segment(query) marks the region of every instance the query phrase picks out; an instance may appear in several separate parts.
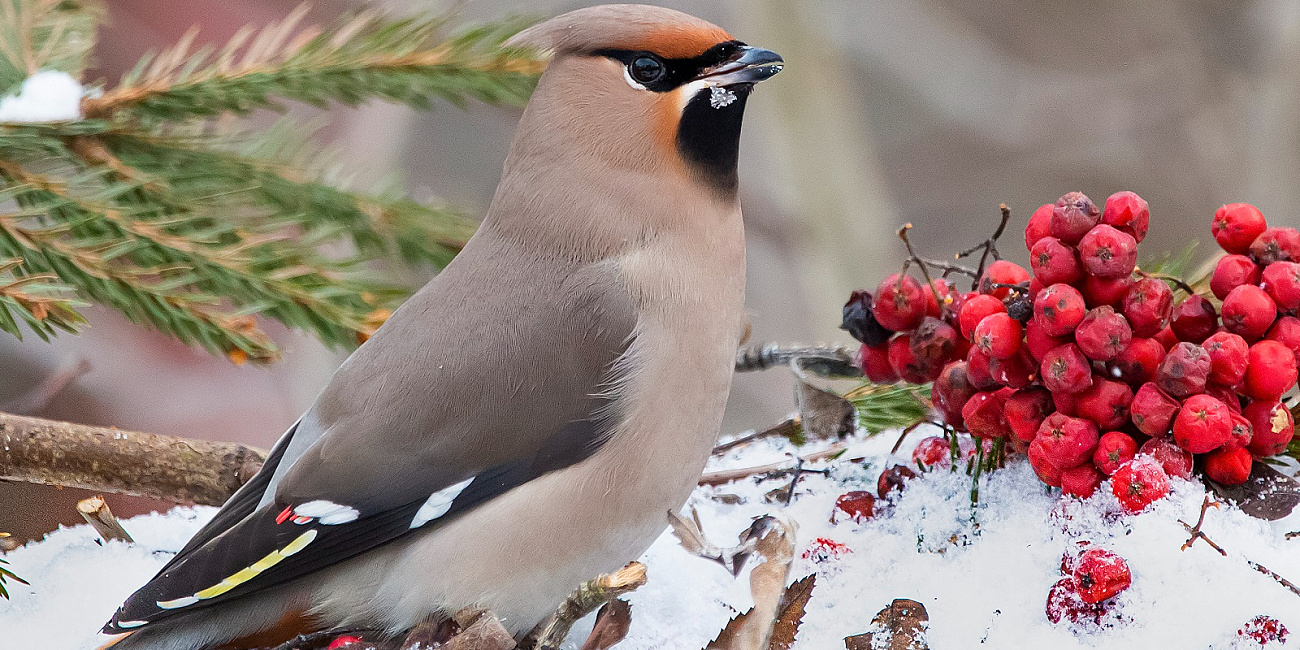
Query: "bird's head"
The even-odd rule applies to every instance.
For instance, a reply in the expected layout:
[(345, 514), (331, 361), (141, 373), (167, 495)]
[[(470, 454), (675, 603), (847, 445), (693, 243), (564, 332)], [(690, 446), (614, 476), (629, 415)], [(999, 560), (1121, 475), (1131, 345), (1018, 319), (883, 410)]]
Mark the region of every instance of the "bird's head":
[(572, 11), (525, 30), (509, 41), (548, 52), (553, 56), (520, 125), (514, 153), (523, 155), (544, 147), (569, 152), (613, 170), (635, 174), (665, 174), (683, 177), (728, 200), (735, 200), (739, 138), (745, 102), (754, 85), (778, 73), (784, 65), (780, 55), (745, 44), (717, 26), (681, 12), (645, 5), (606, 5)]

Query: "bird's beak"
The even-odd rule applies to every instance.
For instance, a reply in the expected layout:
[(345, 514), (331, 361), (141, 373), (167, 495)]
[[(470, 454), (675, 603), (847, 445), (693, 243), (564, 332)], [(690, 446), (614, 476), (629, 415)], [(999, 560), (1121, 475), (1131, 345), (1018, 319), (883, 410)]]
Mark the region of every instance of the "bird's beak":
[(783, 69), (784, 62), (781, 56), (769, 50), (748, 46), (741, 46), (736, 56), (704, 72), (699, 78), (715, 86), (727, 86), (741, 84), (754, 84), (772, 77)]

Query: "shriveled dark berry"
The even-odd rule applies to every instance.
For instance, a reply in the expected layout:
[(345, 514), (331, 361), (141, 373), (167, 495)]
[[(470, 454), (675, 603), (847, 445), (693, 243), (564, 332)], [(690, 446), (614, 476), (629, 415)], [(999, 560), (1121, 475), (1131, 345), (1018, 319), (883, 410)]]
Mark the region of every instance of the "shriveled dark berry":
[(872, 294), (864, 290), (852, 291), (850, 299), (846, 302), (843, 308), (841, 329), (845, 330), (855, 339), (864, 344), (871, 346), (880, 346), (886, 343), (892, 334), (889, 330), (880, 325), (872, 312)]

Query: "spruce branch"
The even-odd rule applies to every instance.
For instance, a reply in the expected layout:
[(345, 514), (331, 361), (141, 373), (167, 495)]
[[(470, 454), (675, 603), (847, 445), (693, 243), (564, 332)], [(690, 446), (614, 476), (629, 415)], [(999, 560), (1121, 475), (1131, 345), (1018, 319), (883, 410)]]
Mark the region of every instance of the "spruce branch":
[(521, 105), (526, 100), (543, 64), (522, 50), (502, 50), (501, 43), (525, 24), (518, 21), (504, 21), (446, 36), (446, 18), (420, 16), (392, 19), (368, 11), (327, 28), (302, 27), (307, 5), (302, 5), (284, 19), (257, 31), (245, 28), (218, 52), (202, 49), (191, 53), (194, 31), (172, 49), (145, 59), (113, 89), (100, 96), (82, 101), (86, 116), (101, 117), (119, 114), (171, 120), (211, 116), (226, 112), (245, 114), (257, 108), (279, 108), (278, 97), (322, 106), (333, 100), (353, 106), (373, 97), (425, 109), (434, 97), (461, 106), (470, 98), (493, 104)]
[(75, 309), (79, 303), (68, 297), (75, 290), (61, 283), (55, 274), (24, 275), (15, 271), (24, 261), (20, 258), (0, 260), (0, 331), (7, 332), (21, 339), (23, 332), (18, 323), (23, 323), (45, 341), (58, 330), (76, 332), (85, 319)]
[(60, 70), (77, 78), (82, 74), (95, 41), (94, 32), (103, 11), (98, 3), (86, 0), (0, 0), (0, 95), (6, 94), (30, 75), (44, 69)]

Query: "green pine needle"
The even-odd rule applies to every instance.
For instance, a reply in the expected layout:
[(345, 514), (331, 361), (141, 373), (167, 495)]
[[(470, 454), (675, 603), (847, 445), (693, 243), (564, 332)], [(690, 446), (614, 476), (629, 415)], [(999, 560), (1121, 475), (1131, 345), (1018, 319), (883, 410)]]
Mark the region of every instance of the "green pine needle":
[(874, 435), (884, 431), (905, 428), (928, 418), (931, 408), (929, 400), (930, 387), (901, 384), (871, 384), (867, 383), (851, 391), (845, 395), (857, 410), (860, 426), (870, 434)]

